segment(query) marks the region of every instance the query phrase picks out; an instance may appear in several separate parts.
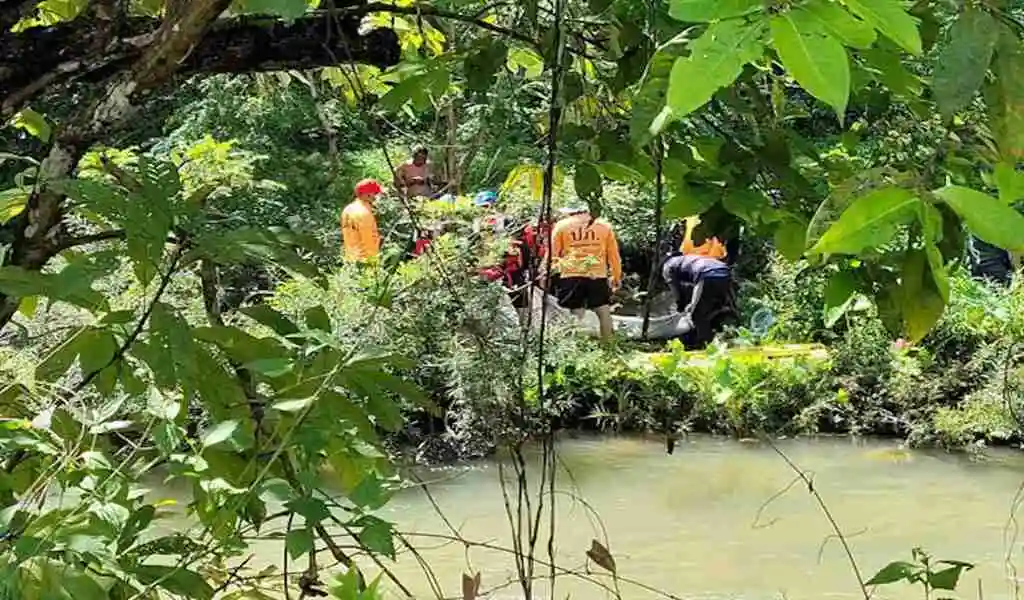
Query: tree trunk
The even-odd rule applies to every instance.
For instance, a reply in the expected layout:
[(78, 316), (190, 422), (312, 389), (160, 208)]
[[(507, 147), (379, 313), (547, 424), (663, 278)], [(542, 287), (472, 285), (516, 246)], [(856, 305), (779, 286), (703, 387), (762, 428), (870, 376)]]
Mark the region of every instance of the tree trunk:
[[(99, 93), (83, 99), (78, 110), (56, 129), (50, 150), (40, 167), (39, 183), (22, 214), (3, 228), (13, 230), (11, 249), (4, 259), (4, 265), (39, 271), (66, 243), (64, 225), (65, 198), (48, 184), (71, 177), (79, 160), (94, 143), (121, 127), (133, 114), (147, 93), (168, 81), (175, 73), (242, 71), (316, 66), (372, 56), (380, 66), (397, 63), (400, 55), (395, 32), (381, 29), (360, 37), (355, 18), (326, 21), (331, 17), (324, 12), (290, 24), (254, 19), (215, 23), (232, 0), (190, 0), (176, 4), (155, 30), (153, 19), (145, 19), (148, 29), (138, 31), (140, 20), (111, 20), (110, 14), (87, 11), (88, 15), (56, 27), (30, 29), (19, 34), (1, 33), (4, 51), (0, 61), (0, 118), (7, 118), (37, 94), (75, 76), (86, 82), (98, 82)], [(17, 297), (0, 294), (0, 331), (10, 322), (21, 301)], [(8, 7), (0, 3), (0, 19), (12, 13)], [(338, 21), (343, 31), (332, 33), (327, 26)]]

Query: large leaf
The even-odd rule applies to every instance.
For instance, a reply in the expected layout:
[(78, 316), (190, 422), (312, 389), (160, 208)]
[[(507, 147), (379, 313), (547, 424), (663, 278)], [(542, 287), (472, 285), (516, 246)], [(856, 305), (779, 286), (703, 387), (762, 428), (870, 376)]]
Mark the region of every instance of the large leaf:
[(259, 323), (272, 329), (280, 335), (285, 336), (298, 333), (298, 326), (282, 314), (265, 304), (259, 304), (243, 308), (239, 311), (251, 318)]
[(225, 421), (218, 424), (207, 430), (202, 437), (202, 446), (206, 448), (214, 446), (229, 440), (234, 436), (239, 426), (238, 421)]
[(910, 222), (917, 214), (917, 207), (920, 201), (914, 193), (905, 189), (893, 187), (886, 187), (869, 193), (853, 201), (834, 224), (824, 233), (812, 249), (816, 253), (858, 254), (864, 250), (878, 247), (890, 241), (895, 234), (899, 226)]
[(901, 299), (900, 306), (904, 324), (905, 335), (912, 342), (920, 341), (931, 329), (942, 315), (945, 305), (941, 292), (937, 288), (935, 279), (930, 272), (929, 262), (925, 252), (921, 250), (912, 250), (907, 253), (901, 275)]
[(30, 108), (24, 108), (12, 118), (11, 125), (19, 129), (21, 129), (45, 143), (49, 141), (52, 130), (50, 126), (42, 115)]
[(1015, 162), (1024, 158), (1024, 44), (1013, 31), (1003, 25), (992, 67), (995, 76), (987, 87), (985, 95), (990, 117), (990, 126), (999, 150), (1004, 160)]
[(717, 203), (720, 198), (720, 191), (703, 186), (681, 183), (669, 185), (669, 199), (664, 208), (665, 215), (670, 218), (682, 219), (694, 215), (699, 215), (705, 212)]
[(574, 174), (574, 185), (577, 196), (585, 202), (591, 202), (601, 197), (603, 189), (601, 174), (591, 163), (577, 163)]
[(944, 569), (932, 571), (928, 576), (928, 583), (934, 589), (954, 591), (958, 584), (961, 576), (964, 571), (973, 569), (974, 564), (957, 561), (939, 561), (939, 563), (949, 564), (950, 566)]
[(875, 79), (887, 87), (890, 91), (907, 99), (916, 99), (921, 93), (923, 89), (923, 80), (909, 71), (903, 63), (898, 49), (875, 46), (858, 52), (859, 56), (865, 60)]
[(885, 585), (908, 579), (920, 569), (915, 564), (902, 561), (895, 561), (887, 565), (877, 572), (871, 579), (866, 582), (866, 585)]
[(774, 46), (784, 66), (800, 85), (817, 98), (833, 107), (841, 122), (844, 117), (850, 90), (850, 75), (849, 60), (844, 46), (823, 27), (819, 21), (806, 12), (796, 10), (777, 15), (771, 19), (771, 29)]
[(948, 204), (961, 218), (970, 230), (982, 240), (1004, 249), (1016, 252), (1024, 251), (1024, 216), (996, 198), (969, 188), (958, 186), (947, 186), (936, 191), (936, 195)]
[(381, 554), (393, 559), (395, 555), (393, 524), (373, 516), (364, 516), (356, 523), (363, 526), (358, 535), (359, 542), (368, 550), (377, 554)]
[(149, 585), (156, 584), (171, 593), (193, 600), (212, 600), (215, 592), (211, 585), (200, 575), (193, 571), (178, 567), (155, 565), (142, 565), (134, 568), (132, 572), (142, 584)]
[[(135, 189), (130, 191), (106, 182), (80, 179), (59, 183), (59, 189), (78, 202), (83, 207), (94, 211), (112, 222), (121, 224), (125, 230), (128, 256), (132, 259), (136, 275), (142, 285), (148, 285), (157, 274), (161, 263), (168, 232), (173, 222), (170, 199), (179, 190), (175, 167), (167, 162), (155, 161), (140, 161), (138, 177), (125, 173), (121, 173), (124, 180)], [(173, 176), (148, 177), (153, 172), (167, 174), (167, 170), (173, 172)]]
[(1024, 171), (1018, 171), (1012, 165), (1002, 162), (995, 166), (994, 171), (994, 181), (998, 189), (1000, 200), (1007, 204), (1012, 204), (1024, 199)]
[(0, 292), (16, 297), (44, 296), (53, 301), (66, 302), (92, 311), (105, 310), (107, 305), (103, 294), (92, 289), (91, 285), (95, 274), (85, 272), (70, 274), (45, 274), (13, 266), (2, 266), (0, 270)]
[(776, 229), (774, 235), (774, 244), (776, 249), (782, 256), (788, 260), (795, 261), (800, 259), (803, 255), (806, 249), (807, 241), (807, 227), (805, 223), (796, 220), (788, 219), (779, 225)]
[(657, 50), (648, 63), (639, 89), (632, 99), (632, 107), (630, 121), (630, 137), (636, 147), (640, 147), (648, 143), (652, 137), (652, 129), (659, 132), (661, 127), (655, 128), (651, 126), (666, 108), (666, 98), (670, 75), (675, 61), (683, 55), (690, 40), (688, 32), (684, 32)]
[(908, 52), (916, 55), (922, 53), (922, 44), (918, 26), (918, 21), (905, 10), (903, 4), (900, 0), (843, 0), (845, 5), (855, 14), (877, 29)]
[(866, 49), (872, 46), (876, 39), (876, 34), (874, 28), (864, 21), (853, 16), (839, 4), (830, 0), (812, 0), (801, 7), (798, 11), (805, 11), (819, 21), (822, 25), (845, 45), (851, 47), (859, 49)]
[(23, 211), (26, 205), (31, 192), (31, 188), (15, 187), (0, 192), (0, 225), (15, 217)]
[(763, 54), (765, 26), (763, 22), (746, 23), (740, 19), (712, 23), (700, 37), (692, 43), (690, 56), (676, 60), (670, 74), (666, 102), (672, 118), (679, 119), (706, 104), (718, 90), (731, 84), (741, 72), (745, 64), (759, 58)]
[(933, 79), (933, 91), (938, 108), (944, 117), (949, 118), (973, 99), (984, 81), (999, 35), (998, 23), (987, 11), (967, 5), (950, 29), (948, 41), (936, 61)]
[(118, 344), (113, 334), (109, 331), (101, 329), (93, 329), (84, 333), (79, 340), (80, 366), (84, 376), (90, 376), (109, 366), (112, 362), (118, 349)]
[(308, 553), (314, 549), (314, 539), (312, 533), (309, 528), (291, 529), (286, 535), (285, 543), (286, 549), (290, 557), (294, 560)]
[(465, 75), (468, 88), (473, 91), (486, 91), (491, 85), (497, 72), (507, 63), (508, 51), (508, 46), (502, 41), (484, 37), (477, 45), (479, 49), (468, 56), (464, 62)]
[(543, 58), (531, 49), (523, 47), (517, 47), (509, 50), (506, 60), (506, 65), (510, 71), (517, 74), (521, 68), (526, 79), (534, 79), (538, 77), (542, 74), (544, 66)]
[(920, 219), (924, 235), (924, 248), (936, 287), (944, 303), (949, 303), (950, 285), (943, 255), (939, 245), (943, 243), (947, 228), (946, 220), (941, 212), (935, 205), (923, 202), (920, 206)]
[(832, 275), (829, 280), (824, 293), (825, 304), (824, 311), (824, 320), (825, 326), (831, 328), (847, 311), (855, 299), (855, 294), (858, 288), (856, 278), (848, 271), (840, 271)]
[(672, 18), (684, 22), (708, 22), (736, 17), (758, 11), (763, 8), (763, 2), (759, 0), (671, 0), (669, 4), (669, 13)]
[(836, 221), (842, 213), (858, 198), (874, 188), (875, 182), (882, 179), (886, 173), (883, 169), (878, 168), (860, 172), (834, 188), (828, 196), (821, 202), (811, 220), (807, 232), (807, 244), (814, 245), (821, 237)]

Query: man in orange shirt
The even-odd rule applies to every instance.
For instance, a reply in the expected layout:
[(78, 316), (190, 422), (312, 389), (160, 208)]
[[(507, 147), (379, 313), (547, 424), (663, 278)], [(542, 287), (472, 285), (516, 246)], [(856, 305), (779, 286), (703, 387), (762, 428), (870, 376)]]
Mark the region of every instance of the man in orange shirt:
[(610, 224), (602, 219), (595, 219), (586, 211), (580, 210), (554, 224), (552, 232), (552, 254), (553, 268), (560, 275), (555, 291), (556, 298), (562, 307), (570, 310), (576, 318), (581, 318), (586, 310), (593, 310), (599, 318), (601, 337), (606, 339), (614, 335), (610, 307), (612, 293), (620, 286), (622, 279), (621, 259), (616, 237)]
[(377, 181), (370, 179), (366, 179), (358, 183), (355, 188), (356, 199), (344, 208), (341, 217), (341, 224), (345, 261), (364, 262), (378, 258), (380, 250), (380, 238), (377, 224), (373, 209), (374, 200), (382, 193), (382, 189)]

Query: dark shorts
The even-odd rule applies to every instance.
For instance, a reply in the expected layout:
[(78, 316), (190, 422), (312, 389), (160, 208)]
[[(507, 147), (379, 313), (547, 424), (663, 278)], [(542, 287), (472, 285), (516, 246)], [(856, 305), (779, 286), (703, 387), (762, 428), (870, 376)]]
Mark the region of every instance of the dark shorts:
[(560, 306), (568, 310), (593, 309), (611, 304), (611, 289), (607, 278), (599, 278), (571, 277), (569, 278), (560, 278), (555, 287), (556, 297)]
[[(716, 333), (720, 332), (725, 324), (735, 320), (738, 313), (735, 303), (735, 292), (731, 278), (706, 279), (704, 289), (692, 315), (694, 329), (684, 336), (684, 342), (690, 349), (703, 349), (713, 340)], [(677, 294), (677, 309), (682, 312), (690, 303), (695, 286), (688, 284), (679, 286)]]

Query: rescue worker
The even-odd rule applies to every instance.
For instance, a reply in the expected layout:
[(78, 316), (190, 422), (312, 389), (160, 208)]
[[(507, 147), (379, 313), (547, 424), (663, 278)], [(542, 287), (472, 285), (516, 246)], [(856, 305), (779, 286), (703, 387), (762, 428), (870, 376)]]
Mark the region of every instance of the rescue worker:
[(372, 179), (366, 179), (359, 182), (355, 187), (355, 200), (345, 207), (340, 218), (344, 251), (344, 257), (346, 261), (362, 263), (376, 259), (379, 255), (381, 242), (376, 219), (373, 208), (376, 198), (384, 192), (379, 183)]
[(731, 269), (725, 262), (713, 257), (678, 253), (669, 256), (663, 264), (662, 275), (675, 296), (678, 311), (690, 315), (694, 329), (684, 336), (684, 342), (689, 349), (700, 349), (706, 347), (725, 322), (737, 314), (733, 289)]
[(526, 324), (533, 279), (532, 275), (535, 258), (538, 250), (537, 236), (533, 227), (528, 223), (521, 228), (514, 228), (511, 219), (496, 210), (497, 194), (492, 191), (485, 191), (478, 194), (474, 199), (475, 204), (489, 213), (474, 222), (474, 232), (487, 237), (499, 237), (510, 234), (512, 238), (501, 263), (480, 270), (481, 276), (491, 281), (501, 281), (508, 291), (511, 302), (519, 317), (521, 326)]
[(682, 253), (688, 255), (698, 255), (723, 260), (728, 255), (726, 247), (717, 237), (713, 236), (707, 238), (699, 245), (694, 244), (693, 238), (694, 230), (701, 224), (701, 220), (698, 215), (687, 217), (684, 221), (685, 231), (681, 249)]
[(1011, 284), (1014, 267), (1011, 255), (1008, 251), (988, 243), (971, 234), (968, 239), (967, 245), (970, 269), (973, 277), (984, 279), (1006, 286)]
[[(534, 266), (536, 272), (542, 272), (548, 269), (547, 259), (548, 255), (549, 235), (553, 227), (545, 220), (541, 219), (538, 223), (536, 234), (537, 244), (537, 249)], [(560, 221), (566, 218), (586, 212), (586, 209), (578, 207), (563, 207), (555, 213), (553, 220), (556, 224)], [(548, 274), (545, 288), (551, 290), (557, 290), (560, 276), (556, 270)]]
[(432, 197), (434, 193), (433, 188), (434, 178), (432, 172), (432, 164), (428, 161), (429, 154), (427, 148), (421, 146), (414, 149), (412, 158), (401, 165), (395, 170), (394, 179), (394, 184), (399, 193), (410, 199), (419, 197), (428, 198)]
[(599, 320), (601, 337), (608, 340), (614, 333), (611, 315), (611, 295), (621, 286), (622, 276), (621, 260), (617, 240), (611, 225), (607, 221), (593, 217), (586, 209), (579, 208), (570, 210), (570, 215), (557, 222), (552, 229), (552, 255), (553, 269), (560, 276), (555, 288), (555, 295), (560, 306), (569, 310), (578, 318), (582, 318), (586, 310), (594, 310)]

